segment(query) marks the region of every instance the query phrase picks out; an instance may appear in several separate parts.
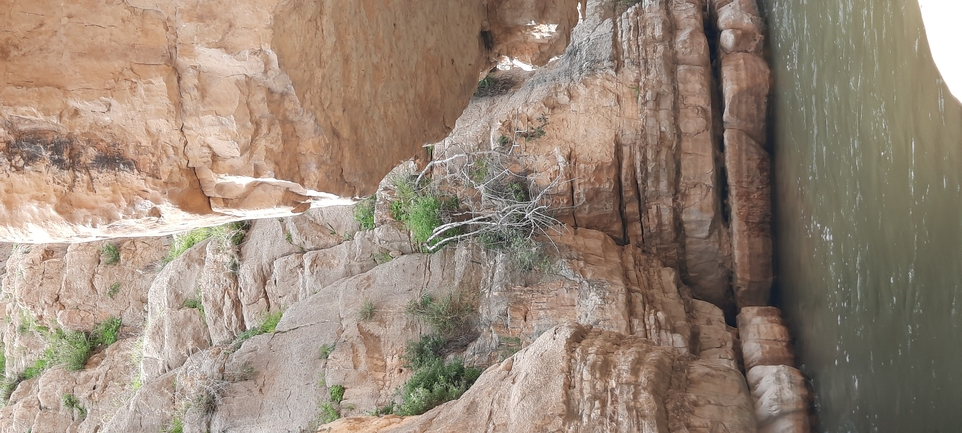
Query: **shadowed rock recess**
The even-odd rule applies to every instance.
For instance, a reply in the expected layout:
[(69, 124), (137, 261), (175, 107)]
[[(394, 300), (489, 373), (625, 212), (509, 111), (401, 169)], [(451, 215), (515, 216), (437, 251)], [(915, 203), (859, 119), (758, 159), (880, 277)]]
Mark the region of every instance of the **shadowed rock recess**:
[[(130, 0), (65, 7), (22, 1), (0, 14), (17, 44), (0, 52), (15, 63), (0, 63), (3, 188), (2, 239), (72, 239), (174, 231), (200, 224), (298, 211), (300, 215), (252, 220), (241, 237), (216, 233), (173, 257), (181, 238), (130, 238), (71, 244), (0, 245), (5, 373), (0, 431), (167, 432), (810, 432), (812, 400), (778, 310), (767, 305), (772, 278), (770, 164), (765, 127), (770, 77), (763, 55), (763, 28), (754, 0), (551, 1), (517, 0), (410, 4), (387, 1), (156, 2)], [(469, 179), (484, 179), (497, 159), (511, 172), (514, 197), (539, 197), (561, 223), (537, 239), (538, 255), (522, 259), (517, 250), (492, 248), (490, 239), (466, 239), (429, 254), (402, 221), (403, 182), (421, 170), (435, 180), (466, 172)], [(410, 344), (434, 333), (446, 337), (437, 356), (484, 370), (465, 394), (416, 416), (383, 415), (386, 405), (398, 412), (404, 387), (416, 372)], [(410, 311), (427, 300), (457, 303), (457, 325), (441, 333), (437, 324)], [(316, 206), (324, 192), (350, 196), (375, 193), (370, 219), (362, 227), (353, 205)], [(59, 361), (66, 340), (79, 334), (92, 348), (78, 371)], [(118, 342), (103, 343), (103, 324), (119, 317)], [(63, 58), (75, 59), (51, 79), (42, 73)], [(464, 163), (483, 154), (490, 163)], [(110, 48), (103, 41), (133, 41)], [(29, 28), (35, 38), (15, 39)], [(473, 194), (448, 187), (444, 194)]]

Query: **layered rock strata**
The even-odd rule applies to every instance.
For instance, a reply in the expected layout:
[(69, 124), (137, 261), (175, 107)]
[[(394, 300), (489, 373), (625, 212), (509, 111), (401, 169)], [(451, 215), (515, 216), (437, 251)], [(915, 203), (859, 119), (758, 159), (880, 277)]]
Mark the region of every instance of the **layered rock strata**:
[(765, 124), (771, 77), (770, 70), (762, 54), (763, 26), (755, 0), (710, 0), (710, 9), (715, 16), (719, 35), (719, 52), (721, 87), (723, 98), (724, 150), (729, 196), (733, 269), (732, 283), (735, 302), (738, 308), (767, 305), (773, 278), (771, 218), (771, 157), (767, 150)]
[[(584, 19), (575, 29), (566, 55), (530, 76), (524, 84), (504, 96), (484, 97), (469, 106), (448, 138), (434, 145), (435, 153), (448, 157), (467, 151), (506, 149), (526, 155), (525, 170), (543, 187), (560, 174), (565, 180), (550, 194), (567, 224), (601, 230), (619, 243), (635, 245), (676, 269), (697, 298), (722, 306), (733, 319), (738, 306), (766, 304), (772, 279), (770, 220), (770, 157), (763, 148), (770, 75), (761, 55), (762, 39), (760, 19), (752, 1), (707, 3), (699, 0), (641, 2), (631, 6), (589, 1)], [(502, 75), (507, 82), (516, 79), (509, 71)]]
[(402, 1), (354, 1), (347, 5), (315, 0), (176, 1), (14, 0), (0, 12), (0, 239), (12, 242), (47, 242), (168, 233), (233, 220), (303, 212), (308, 207), (339, 202), (336, 196), (353, 197), (373, 193), (378, 180), (397, 163), (416, 154), (424, 142), (438, 140), (448, 132), (476, 88), (478, 74), (489, 68), (497, 56), (517, 56), (539, 63), (560, 53), (578, 16), (577, 1), (428, 1), (412, 6)]
[(768, 433), (786, 433), (790, 432), (807, 433), (812, 431), (813, 424), (811, 414), (813, 400), (811, 390), (805, 377), (794, 365), (795, 359), (789, 332), (782, 319), (780, 311), (774, 307), (746, 307), (741, 310), (737, 318), (746, 375), (754, 403), (759, 432)]
[[(766, 247), (768, 157), (763, 146), (767, 69), (760, 70), (761, 27), (749, 1), (656, 0), (634, 3), (593, 0), (585, 2), (487, 2), (479, 52), (533, 63), (549, 59), (580, 14), (565, 55), (532, 72), (513, 70), (492, 73), (498, 93), (474, 98), (448, 137), (432, 146), (435, 161), (478, 150), (509, 154), (519, 162), (511, 168), (539, 189), (554, 185), (547, 195), (565, 226), (550, 238), (549, 273), (521, 273), (510, 256), (467, 241), (432, 255), (418, 253), (403, 226), (392, 218), (390, 177), (377, 190), (376, 229), (361, 232), (348, 207), (313, 209), (293, 218), (255, 220), (239, 248), (218, 239), (205, 241), (163, 267), (167, 240), (132, 239), (117, 243), (120, 264), (105, 263), (98, 244), (28, 246), (8, 255), (4, 279), (8, 373), (20, 373), (44, 354), (44, 333), (20, 331), (40, 326), (87, 330), (108, 316), (123, 316), (123, 343), (97, 351), (80, 373), (54, 368), (19, 383), (0, 415), (4, 431), (158, 431), (182, 422), (186, 431), (316, 431), (328, 407), (346, 418), (320, 430), (371, 431), (607, 430), (612, 431), (775, 431), (801, 413), (791, 405), (807, 398), (789, 385), (801, 377), (754, 349), (780, 345), (750, 319), (744, 327), (742, 351), (753, 395), (740, 368), (738, 333), (726, 324), (724, 310), (765, 301), (771, 279), (770, 236)], [(268, 91), (266, 124), (305, 147), (303, 136), (337, 141), (352, 134), (381, 137), (384, 130), (359, 132), (365, 119), (388, 114), (351, 112), (349, 120), (318, 119), (336, 85), (299, 70), (326, 60), (320, 53), (346, 49), (322, 37), (367, 31), (339, 26), (344, 15), (319, 2), (279, 2), (269, 35), (240, 25), (209, 32), (269, 39), (278, 74), (291, 81), (279, 106), (307, 122), (275, 120), (276, 95)], [(357, 417), (389, 402), (411, 373), (404, 364), (405, 343), (429, 332), (425, 325), (404, 312), (411, 300), (457, 292), (473, 301), (472, 328), (448, 355), (488, 369), (465, 396), (418, 417)], [(146, 17), (173, 17), (197, 34), (186, 40), (176, 28), (177, 66), (206, 51), (191, 41), (203, 40), (195, 7), (142, 9)], [(252, 212), (258, 194), (284, 198), (277, 190), (246, 189), (237, 201), (210, 200), (201, 167), (188, 166), (197, 177), (197, 198), (220, 206), (188, 216)], [(377, 77), (380, 71), (353, 67), (329, 76), (343, 86), (361, 85), (350, 77)], [(504, 22), (515, 10), (564, 24), (553, 30), (527, 21)], [(218, 83), (201, 64), (194, 72), (175, 70), (201, 87)], [(78, 417), (60, 398), (69, 392), (98, 416)], [(284, 313), (274, 332), (252, 336), (269, 313)], [(202, 148), (197, 153), (214, 167), (235, 167)], [(299, 153), (284, 148), (271, 156), (300, 165)], [(194, 140), (220, 137), (214, 127), (192, 130)], [(355, 13), (380, 24), (376, 9), (360, 4)], [(334, 384), (345, 387), (343, 401), (329, 401)], [(410, 175), (415, 163), (400, 166), (394, 175)], [(237, 101), (253, 113), (257, 105), (245, 96)], [(202, 92), (189, 105), (223, 94)], [(375, 311), (368, 317), (359, 313), (369, 302)], [(230, 13), (256, 22), (259, 14)], [(136, 279), (113, 292), (114, 282)], [(194, 147), (183, 137), (186, 155)], [(325, 127), (341, 134), (329, 139)], [(312, 29), (314, 20), (331, 24)]]
[[(20, 248), (6, 261), (5, 300), (9, 323), (3, 330), (8, 374), (16, 375), (44, 353), (44, 333), (23, 331), (28, 325), (87, 330), (106, 316), (123, 314), (109, 305), (139, 292), (143, 315), (123, 316), (122, 341), (94, 354), (80, 373), (55, 367), (20, 383), (0, 413), (3, 429), (43, 431), (153, 431), (167, 428), (177, 419), (190, 429), (221, 431), (300, 430), (316, 424), (331, 385), (345, 386), (344, 399), (337, 407), (342, 416), (359, 415), (386, 404), (410, 374), (401, 358), (406, 342), (426, 332), (423, 325), (404, 312), (404, 306), (425, 294), (475, 293), (474, 338), (456, 354), (474, 365), (491, 366), (460, 404), (495, 413), (512, 401), (492, 397), (509, 395), (564, 416), (570, 426), (644, 428), (654, 431), (695, 431), (721, 427), (733, 431), (754, 431), (753, 408), (735, 353), (734, 333), (716, 306), (692, 299), (674, 271), (632, 246), (620, 247), (601, 232), (579, 228), (556, 239), (560, 251), (551, 257), (553, 273), (519, 274), (512, 258), (467, 242), (432, 255), (416, 253), (394, 222), (360, 233), (349, 208), (334, 207), (281, 221), (269, 219), (254, 222), (239, 250), (215, 238), (197, 245), (162, 268), (164, 242), (150, 249), (133, 250), (145, 240), (133, 239), (119, 244), (120, 263), (89, 262), (99, 256), (102, 243)], [(489, 421), (469, 416), (458, 406), (449, 405), (409, 422), (411, 431), (446, 431), (457, 426), (535, 426), (544, 413), (519, 407)], [(63, 305), (82, 292), (84, 305), (105, 304), (98, 314), (66, 314), (75, 308), (48, 306), (48, 302), (30, 297), (35, 275), (44, 275), (42, 293), (55, 292)], [(268, 311), (283, 311), (275, 332), (237, 340), (244, 331), (257, 327)], [(127, 283), (110, 297), (116, 272), (141, 272), (143, 281)], [(77, 417), (59, 398), (69, 392), (89, 411), (85, 418)], [(372, 301), (377, 311), (367, 320), (358, 313), (365, 301)], [(80, 272), (92, 272), (105, 278), (72, 278)], [(604, 397), (608, 388), (622, 390), (623, 395)], [(376, 424), (392, 423), (390, 418), (364, 421)], [(510, 358), (511, 347), (525, 349)], [(59, 321), (77, 316), (75, 324)], [(558, 371), (545, 376), (547, 366)], [(569, 392), (566, 383), (579, 384)]]

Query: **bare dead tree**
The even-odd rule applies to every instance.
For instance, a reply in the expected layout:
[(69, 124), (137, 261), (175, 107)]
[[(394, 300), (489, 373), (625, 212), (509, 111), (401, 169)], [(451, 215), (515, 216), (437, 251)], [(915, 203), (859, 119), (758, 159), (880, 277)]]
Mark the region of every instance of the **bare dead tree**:
[(547, 235), (549, 231), (559, 231), (561, 224), (554, 216), (556, 209), (550, 206), (548, 198), (565, 181), (563, 169), (547, 186), (537, 188), (532, 185), (527, 176), (511, 171), (510, 166), (521, 166), (519, 157), (497, 151), (464, 152), (431, 162), (419, 174), (415, 184), (419, 185), (429, 172), (437, 189), (459, 191), (458, 197), (462, 206), (461, 210), (450, 215), (443, 224), (436, 227), (425, 243), (428, 250), (433, 252), (450, 243), (472, 238), (480, 238), (490, 245), (509, 247), (511, 243), (532, 242), (540, 235)]

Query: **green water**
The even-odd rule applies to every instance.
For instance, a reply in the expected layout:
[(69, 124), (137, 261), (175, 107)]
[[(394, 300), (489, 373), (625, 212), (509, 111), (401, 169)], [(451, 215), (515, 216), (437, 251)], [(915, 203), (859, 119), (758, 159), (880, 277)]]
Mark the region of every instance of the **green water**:
[(945, 87), (931, 59), (917, 3), (913, 0), (759, 0), (768, 23), (775, 84), (773, 126), (776, 226), (777, 298), (793, 328), (802, 369), (813, 379), (821, 432), (962, 432), (962, 218), (962, 108)]

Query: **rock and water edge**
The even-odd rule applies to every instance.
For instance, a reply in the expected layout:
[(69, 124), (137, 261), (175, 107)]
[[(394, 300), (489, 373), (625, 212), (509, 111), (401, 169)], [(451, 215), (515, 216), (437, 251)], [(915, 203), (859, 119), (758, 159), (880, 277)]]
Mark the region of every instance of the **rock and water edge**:
[[(542, 1), (440, 2), (421, 11), (359, 0), (354, 9), (332, 10), (322, 2), (250, 1), (244, 6), (184, 1), (177, 6), (147, 0), (46, 9), (22, 1), (0, 18), (34, 34), (1, 51), (0, 140), (3, 144), (0, 237), (11, 243), (0, 248), (5, 323), (2, 328), (8, 398), (0, 413), (1, 430), (44, 432), (214, 431), (482, 431), (809, 432), (814, 427), (807, 381), (794, 366), (791, 338), (776, 308), (767, 306), (772, 283), (771, 162), (765, 125), (771, 78), (764, 56), (764, 27), (754, 0)], [(447, 176), (475, 154), (501, 157), (525, 195), (540, 197), (560, 224), (538, 240), (537, 263), (521, 267), (516, 252), (469, 239), (428, 254), (397, 216), (398, 178)], [(463, 300), (464, 325), (439, 354), (484, 370), (463, 396), (418, 416), (372, 415), (393, 402), (412, 374), (408, 344), (432, 333), (432, 326), (409, 311), (424, 298)], [(94, 338), (109, 318), (120, 318), (117, 342), (97, 345), (77, 372), (51, 362), (51, 341), (78, 334)], [(173, 258), (171, 237), (143, 237), (264, 215), (228, 235), (213, 235)], [(374, 193), (371, 225), (359, 223), (353, 206), (316, 206), (320, 202)], [(51, 79), (41, 71), (66, 57), (72, 66)], [(502, 55), (535, 67), (490, 69)], [(28, 244), (28, 239), (73, 240), (111, 238), (74, 244)]]

